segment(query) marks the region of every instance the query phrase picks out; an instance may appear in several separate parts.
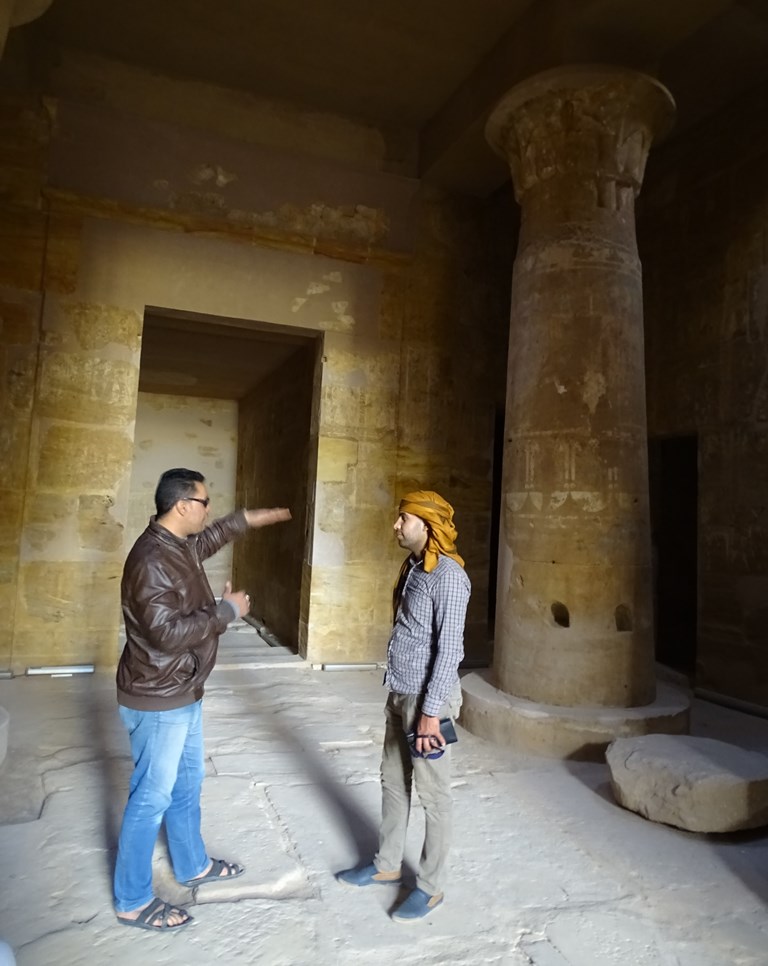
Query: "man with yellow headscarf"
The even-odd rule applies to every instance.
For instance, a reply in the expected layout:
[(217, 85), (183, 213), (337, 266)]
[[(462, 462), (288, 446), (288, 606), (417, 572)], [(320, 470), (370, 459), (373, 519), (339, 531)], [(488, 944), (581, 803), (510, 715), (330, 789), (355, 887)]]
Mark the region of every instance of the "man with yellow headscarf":
[(452, 828), (452, 807), (450, 755), (440, 728), (440, 719), (457, 716), (462, 700), (457, 668), (463, 657), (464, 624), (471, 586), (455, 544), (457, 535), (451, 505), (434, 491), (415, 491), (403, 497), (393, 531), (400, 546), (409, 551), (396, 582), (393, 596), (394, 626), (389, 640), (385, 681), (389, 690), (381, 770), (382, 792), (382, 819), (379, 836), (379, 849), (371, 864), (339, 873), (337, 879), (348, 886), (399, 884), (414, 781), (425, 815), (425, 837), (415, 887), (391, 916), (397, 921), (410, 922), (424, 918), (443, 902), (446, 868)]

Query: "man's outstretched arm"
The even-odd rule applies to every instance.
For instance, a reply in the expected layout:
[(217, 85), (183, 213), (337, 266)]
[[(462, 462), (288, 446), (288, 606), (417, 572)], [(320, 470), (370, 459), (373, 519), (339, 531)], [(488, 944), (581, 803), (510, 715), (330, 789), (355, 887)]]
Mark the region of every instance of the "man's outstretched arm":
[(248, 526), (252, 528), (258, 528), (289, 520), (292, 516), (289, 508), (277, 507), (276, 508), (258, 509), (247, 509), (243, 511), (247, 522)]
[(271, 508), (267, 509), (245, 509), (236, 511), (213, 521), (194, 538), (197, 546), (200, 559), (205, 560), (220, 550), (224, 545), (246, 533), (249, 528), (259, 528), (291, 519), (291, 511), (286, 508)]

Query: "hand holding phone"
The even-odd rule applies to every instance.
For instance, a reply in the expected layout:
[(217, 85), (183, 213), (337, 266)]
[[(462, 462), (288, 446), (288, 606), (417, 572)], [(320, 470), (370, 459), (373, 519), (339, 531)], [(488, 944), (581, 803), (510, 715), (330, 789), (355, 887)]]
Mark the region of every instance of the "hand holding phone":
[[(405, 735), (407, 739), (412, 757), (418, 758), (437, 759), (443, 755), (447, 745), (457, 742), (458, 739), (452, 719), (447, 717), (439, 720), (440, 731), (445, 742), (445, 746), (441, 746), (437, 745), (435, 736), (430, 736), (418, 735), (414, 732), (410, 732)], [(417, 751), (415, 745), (416, 739), (420, 738), (431, 737), (434, 750), (426, 753)]]

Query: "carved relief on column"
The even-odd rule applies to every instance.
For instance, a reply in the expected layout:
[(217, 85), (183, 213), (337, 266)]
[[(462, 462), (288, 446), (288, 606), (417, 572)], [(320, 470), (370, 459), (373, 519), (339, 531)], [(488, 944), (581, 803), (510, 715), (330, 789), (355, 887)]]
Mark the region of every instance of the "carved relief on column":
[(667, 90), (658, 82), (646, 75), (611, 67), (585, 66), (559, 69), (545, 72), (511, 90), (496, 106), (485, 131), (489, 142), (510, 164), (517, 201), (521, 202), (525, 194), (553, 179), (562, 178), (581, 183), (592, 195), (594, 206), (620, 209), (639, 192), (651, 143), (667, 132), (674, 119), (674, 104)]
[(596, 66), (563, 68), (538, 75), (512, 89), (495, 109), (486, 130), (491, 144), (509, 161), (522, 213), (520, 239), (513, 275), (500, 546), (500, 584), (494, 672), (499, 687), (513, 695), (550, 705), (638, 707), (654, 700), (654, 682), (641, 275), (634, 228), (634, 199), (640, 188), (651, 141), (671, 124), (675, 105), (665, 88), (650, 77), (627, 70)]

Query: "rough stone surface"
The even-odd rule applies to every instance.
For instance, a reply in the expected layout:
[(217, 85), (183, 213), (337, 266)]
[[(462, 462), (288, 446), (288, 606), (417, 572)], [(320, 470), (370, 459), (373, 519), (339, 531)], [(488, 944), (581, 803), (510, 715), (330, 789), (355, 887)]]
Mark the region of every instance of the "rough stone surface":
[(619, 804), (652, 820), (696, 832), (730, 832), (768, 825), (768, 757), (718, 740), (693, 736), (652, 735), (617, 739), (608, 748), (606, 758), (611, 771), (612, 786)]
[(495, 108), (486, 129), (490, 142), (509, 161), (522, 215), (519, 245), (513, 274), (500, 536), (500, 618), (496, 625), (495, 672), (500, 688), (518, 697), (548, 705), (630, 707), (647, 705), (654, 701), (651, 561), (650, 555), (641, 268), (635, 240), (634, 206), (651, 141), (674, 112), (672, 97), (657, 81), (639, 73), (606, 67), (563, 67), (533, 76), (512, 89)]
[[(650, 435), (662, 439), (695, 434), (697, 443), (696, 494), (689, 486), (681, 487), (683, 500), (696, 500), (697, 514), (697, 685), (765, 706), (768, 693), (768, 650), (766, 638), (768, 587), (768, 522), (764, 514), (764, 489), (761, 484), (768, 467), (768, 324), (768, 129), (764, 121), (768, 107), (768, 85), (763, 84), (697, 128), (694, 135), (656, 149), (643, 196), (644, 211), (639, 221), (638, 240), (643, 263)], [(674, 590), (678, 578), (672, 569), (669, 608), (686, 615)]]
[(566, 707), (540, 704), (516, 697), (493, 686), (491, 673), (480, 669), (462, 677), (462, 722), (474, 734), (522, 752), (554, 757), (584, 760), (603, 760), (605, 748), (614, 738), (646, 734), (650, 732), (683, 733), (688, 732), (690, 699), (685, 689), (659, 681), (656, 700), (648, 705), (635, 708), (588, 706)]
[[(39, 97), (8, 93), (0, 98), (0, 387), (0, 455), (5, 457), (8, 510), (1, 513), (0, 595), (9, 619), (0, 629), (0, 666), (91, 662), (110, 663), (119, 614), (113, 592), (106, 592), (109, 620), (92, 608), (95, 574), (127, 553), (131, 473), (144, 315), (147, 306), (272, 329), (276, 339), (302, 330), (324, 341), (308, 399), (294, 388), (294, 372), (273, 373), (273, 381), (253, 386), (242, 406), (241, 448), (258, 449), (259, 468), (239, 473), (238, 495), (292, 505), (295, 522), (260, 541), (262, 560), (238, 560), (234, 576), (250, 582), (271, 571), (270, 623), (283, 640), (296, 641), (311, 662), (369, 661), (383, 656), (390, 619), (391, 584), (400, 559), (390, 528), (400, 493), (418, 486), (437, 488), (457, 506), (461, 551), (472, 564), (473, 593), (467, 625), (466, 652), (479, 656), (488, 649), (493, 424), (503, 389), (510, 236), (494, 237), (495, 204), (460, 198), (393, 172), (385, 140), (374, 129), (132, 69), (75, 58)], [(55, 601), (31, 599), (28, 564), (77, 575)], [(127, 144), (146, 143), (140, 170), (126, 163)], [(189, 332), (174, 348), (192, 353), (198, 344)], [(196, 465), (193, 442), (178, 465)]]
[[(765, 966), (768, 937), (765, 838), (705, 841), (626, 812), (609, 799), (608, 766), (528, 757), (460, 731), (454, 756), (455, 833), (445, 905), (426, 922), (412, 928), (393, 922), (388, 914), (405, 891), (392, 888), (349, 890), (334, 881), (334, 873), (372, 855), (380, 813), (379, 769), (385, 695), (379, 671), (318, 672), (285, 651), (260, 644), (250, 627), (227, 633), (203, 701), (207, 772), (203, 793), (203, 830), (211, 852), (245, 863), (247, 874), (231, 883), (204, 885), (194, 893), (174, 883), (166, 851), (158, 844), (154, 867), (156, 891), (165, 898), (189, 903), (195, 922), (184, 934), (162, 937), (116, 926), (110, 884), (116, 837), (130, 773), (129, 747), (116, 711), (113, 675), (0, 680), (0, 703), (13, 714), (8, 754), (0, 769), (0, 851), (4, 884), (0, 892), (0, 936), (12, 945), (19, 966), (116, 966), (229, 963), (269, 966), (449, 966)], [(696, 727), (768, 751), (768, 722), (698, 703)], [(406, 856), (406, 887), (411, 885), (419, 853), (423, 810), (414, 802)]]

